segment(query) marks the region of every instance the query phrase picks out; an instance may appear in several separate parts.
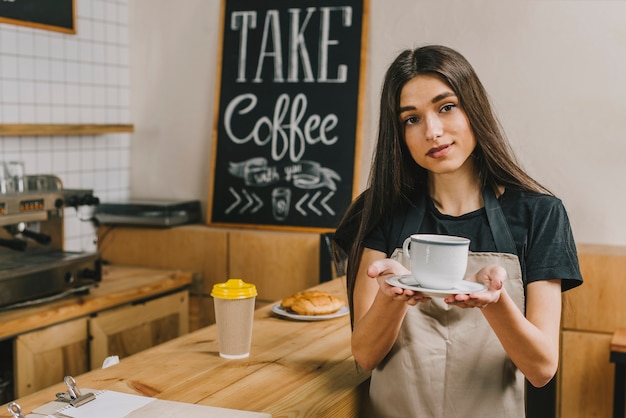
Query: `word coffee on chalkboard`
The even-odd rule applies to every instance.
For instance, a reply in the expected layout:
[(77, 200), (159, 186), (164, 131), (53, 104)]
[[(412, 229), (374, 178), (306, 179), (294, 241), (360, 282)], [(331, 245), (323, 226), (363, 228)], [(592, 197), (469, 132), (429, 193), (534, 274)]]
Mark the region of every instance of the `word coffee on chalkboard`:
[(0, 0), (0, 22), (9, 23), (68, 33), (76, 33), (75, 26), (75, 0)]
[(356, 153), (360, 142), (360, 108), (364, 50), (366, 45), (363, 21), (367, 13), (367, 0), (223, 0), (223, 26), (216, 135), (213, 139), (212, 172), (208, 219), (209, 224), (284, 229), (334, 229), (354, 197), (358, 169)]

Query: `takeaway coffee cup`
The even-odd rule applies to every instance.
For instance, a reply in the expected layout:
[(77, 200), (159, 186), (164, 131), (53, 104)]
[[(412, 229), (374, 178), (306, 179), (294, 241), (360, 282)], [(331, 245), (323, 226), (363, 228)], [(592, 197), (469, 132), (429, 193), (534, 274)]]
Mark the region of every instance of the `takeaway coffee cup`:
[(403, 252), (410, 261), (411, 274), (420, 286), (430, 289), (452, 289), (462, 281), (466, 273), (470, 240), (466, 238), (445, 235), (427, 234), (413, 234), (403, 242)]
[(218, 337), (219, 355), (224, 358), (231, 359), (245, 358), (249, 356), (251, 343), (255, 302), (257, 291), (255, 285), (247, 283), (240, 279), (229, 279), (224, 283), (214, 284), (211, 295), (214, 299), (215, 314)]

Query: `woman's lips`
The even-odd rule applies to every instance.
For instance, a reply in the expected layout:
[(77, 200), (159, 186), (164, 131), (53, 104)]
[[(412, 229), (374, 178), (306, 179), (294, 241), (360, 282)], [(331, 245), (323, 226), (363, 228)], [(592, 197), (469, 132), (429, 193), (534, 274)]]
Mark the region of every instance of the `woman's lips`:
[(437, 147), (432, 148), (428, 151), (427, 155), (433, 158), (440, 158), (444, 156), (449, 152), (451, 145), (452, 144), (446, 144), (448, 145), (444, 145)]

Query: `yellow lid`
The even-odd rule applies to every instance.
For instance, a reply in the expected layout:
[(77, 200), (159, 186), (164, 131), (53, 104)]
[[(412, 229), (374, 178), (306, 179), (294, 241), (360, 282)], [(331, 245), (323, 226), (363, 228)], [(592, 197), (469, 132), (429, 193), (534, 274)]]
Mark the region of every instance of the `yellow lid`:
[(240, 279), (230, 279), (223, 283), (215, 284), (212, 289), (211, 296), (215, 298), (226, 299), (240, 299), (249, 298), (257, 296), (257, 291), (255, 285), (247, 283)]

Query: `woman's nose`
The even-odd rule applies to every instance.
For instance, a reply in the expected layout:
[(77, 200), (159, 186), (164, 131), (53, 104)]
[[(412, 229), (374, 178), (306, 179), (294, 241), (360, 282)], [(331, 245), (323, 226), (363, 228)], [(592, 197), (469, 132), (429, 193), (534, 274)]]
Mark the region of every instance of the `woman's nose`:
[(443, 132), (443, 126), (440, 119), (437, 115), (429, 115), (426, 119), (425, 127), (426, 131), (425, 134), (428, 141), (433, 141), (442, 136)]

